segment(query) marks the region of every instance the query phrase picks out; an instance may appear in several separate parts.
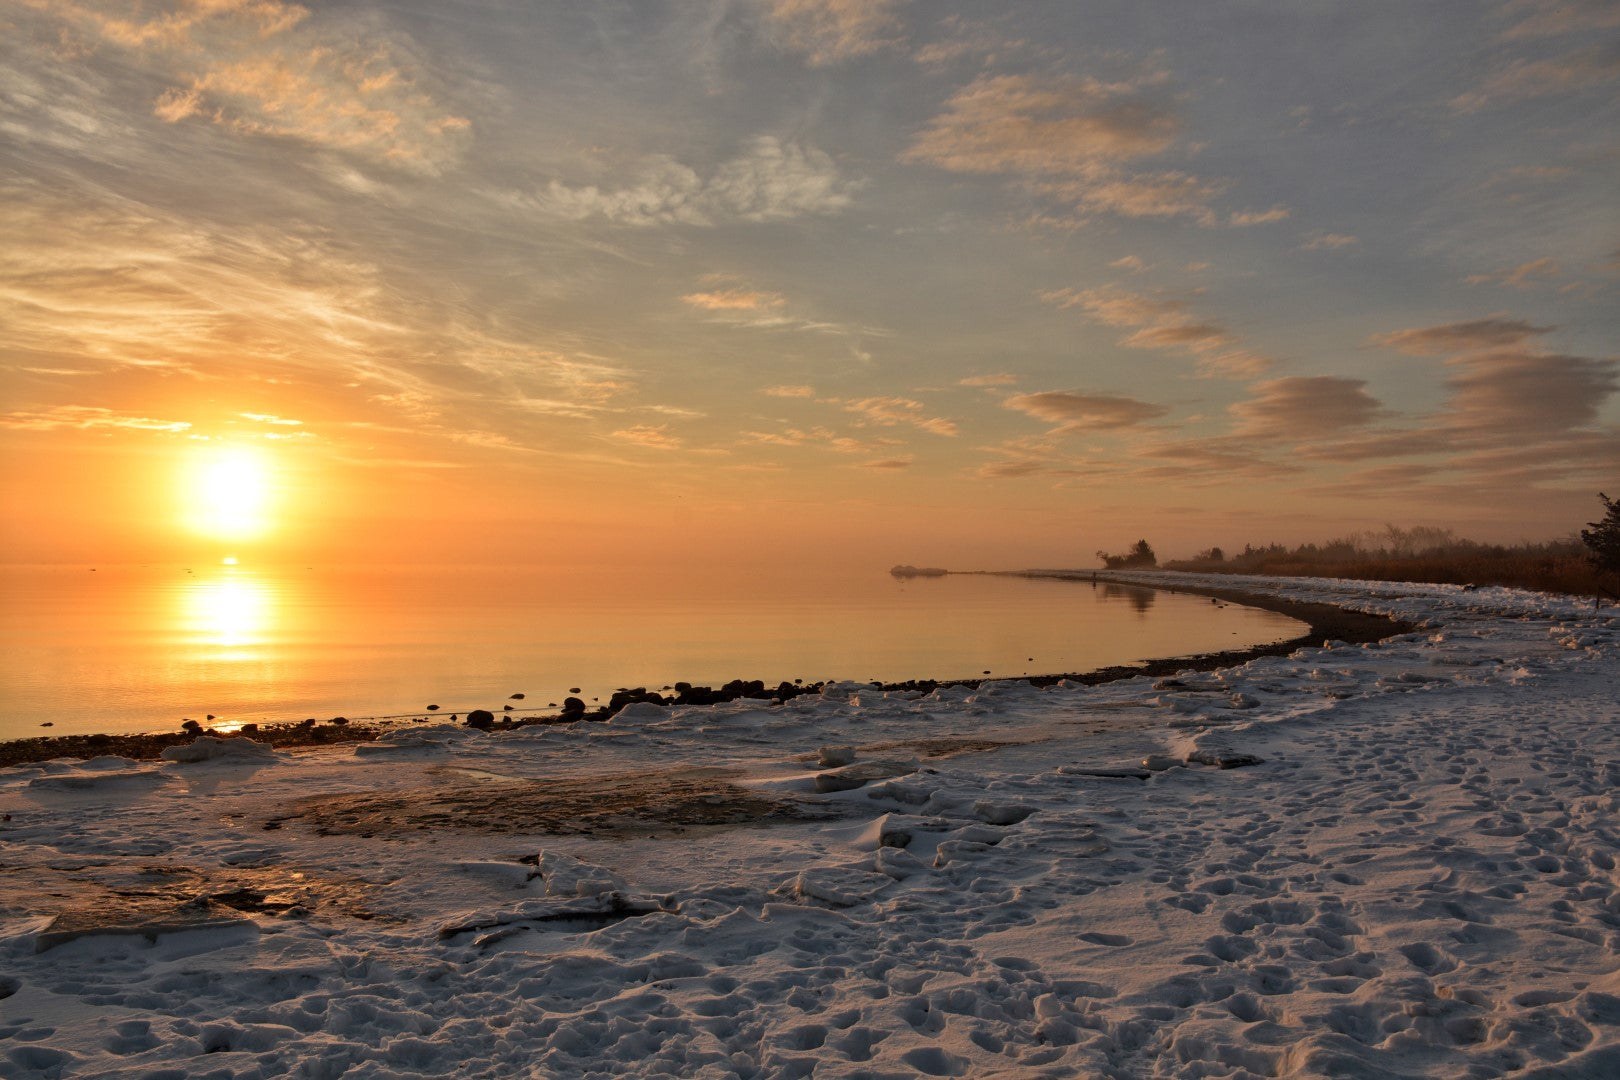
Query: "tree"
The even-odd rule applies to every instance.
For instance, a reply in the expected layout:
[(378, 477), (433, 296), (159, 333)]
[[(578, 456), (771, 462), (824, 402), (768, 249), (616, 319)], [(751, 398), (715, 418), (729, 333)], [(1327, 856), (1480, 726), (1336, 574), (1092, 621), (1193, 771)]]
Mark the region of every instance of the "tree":
[(1099, 550), (1096, 554), (1107, 569), (1153, 568), (1157, 566), (1156, 556), (1148, 542), (1142, 538), (1123, 555), (1114, 555)]
[(1200, 551), (1194, 561), (1203, 562), (1221, 563), (1225, 561), (1224, 551), (1220, 546), (1216, 546)]
[(1591, 527), (1581, 531), (1580, 538), (1589, 550), (1588, 557), (1598, 574), (1611, 574), (1620, 576), (1620, 500), (1612, 500), (1602, 493), (1598, 494), (1606, 510), (1606, 516), (1600, 521), (1587, 523)]

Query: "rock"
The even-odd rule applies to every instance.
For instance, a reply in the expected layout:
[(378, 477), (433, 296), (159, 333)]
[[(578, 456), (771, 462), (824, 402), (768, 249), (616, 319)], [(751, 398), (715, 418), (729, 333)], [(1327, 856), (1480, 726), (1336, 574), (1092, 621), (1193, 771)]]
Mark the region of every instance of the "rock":
[(562, 711), (564, 715), (581, 715), (585, 712), (586, 706), (582, 699), (575, 697), (569, 697), (564, 700), (562, 707)]
[(852, 764), (855, 760), (855, 749), (850, 746), (829, 746), (820, 747), (818, 751), (818, 766), (824, 769), (841, 767)]
[(815, 785), (817, 793), (830, 793), (856, 789), (876, 780), (884, 780), (917, 772), (917, 765), (910, 763), (878, 760), (853, 764), (819, 773), (815, 776)]
[(510, 694), (510, 700), (523, 700), (526, 695), (520, 691), (519, 693)]
[(1185, 764), (1182, 760), (1166, 755), (1150, 755), (1142, 759), (1142, 767), (1152, 772), (1159, 772), (1174, 768), (1182, 768)]
[(470, 711), (467, 715), (465, 723), (467, 727), (483, 730), (487, 730), (494, 725), (494, 716), (490, 711), (483, 709), (476, 709)]
[(441, 707), (437, 704), (431, 704), (426, 707), (426, 711), (436, 711)]
[(1076, 766), (1060, 766), (1057, 771), (1065, 775), (1113, 779), (1126, 778), (1141, 780), (1146, 780), (1153, 774), (1146, 768), (1137, 768), (1125, 767), (1121, 768)]
[(575, 695), (582, 693), (581, 688), (577, 687), (569, 688), (569, 693)]
[(1186, 761), (1191, 764), (1201, 764), (1226, 769), (1253, 766), (1263, 763), (1263, 759), (1255, 755), (1222, 748), (1224, 749), (1199, 749), (1188, 754)]

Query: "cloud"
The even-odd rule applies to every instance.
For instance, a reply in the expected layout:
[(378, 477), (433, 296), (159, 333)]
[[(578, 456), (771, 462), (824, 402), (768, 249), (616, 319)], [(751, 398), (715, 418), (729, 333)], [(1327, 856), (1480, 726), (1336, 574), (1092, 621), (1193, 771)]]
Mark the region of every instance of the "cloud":
[(957, 385), (968, 387), (996, 387), (1014, 385), (1018, 380), (1018, 376), (1008, 373), (990, 373), (966, 377), (959, 380)]
[(1562, 270), (1558, 262), (1550, 257), (1542, 257), (1522, 264), (1509, 270), (1491, 274), (1470, 275), (1464, 282), (1471, 285), (1494, 283), (1507, 287), (1522, 289), (1533, 288), (1537, 278), (1554, 278), (1562, 276)]
[(843, 60), (870, 54), (898, 43), (899, 20), (895, 10), (904, 0), (768, 0), (767, 15), (783, 46), (789, 50), (804, 54), (811, 66), (824, 66)]
[(1349, 235), (1329, 233), (1312, 234), (1301, 246), (1301, 250), (1309, 251), (1316, 250), (1340, 250), (1360, 243), (1357, 237)]
[(1559, 438), (1571, 429), (1595, 423), (1603, 403), (1620, 388), (1620, 362), (1574, 356), (1531, 353), (1517, 348), (1454, 358), (1447, 363), (1453, 371), (1444, 381), (1452, 393), (1446, 426), (1465, 433), (1521, 444), (1537, 438)]
[(1164, 407), (1120, 396), (1082, 393), (1077, 391), (1048, 391), (1010, 397), (1002, 403), (1006, 407), (1057, 425), (1056, 431), (1065, 433), (1084, 431), (1111, 430), (1137, 426), (1167, 414), (1169, 410)]
[(1610, 0), (1512, 0), (1506, 7), (1507, 12), (1523, 15), (1518, 22), (1502, 34), (1504, 41), (1557, 36), (1588, 31), (1620, 28), (1620, 9)]
[(859, 468), (879, 470), (901, 470), (909, 468), (914, 464), (914, 457), (907, 456), (869, 460), (860, 463)]
[(240, 135), (291, 140), (419, 173), (440, 174), (458, 161), (468, 146), (471, 122), (439, 103), (426, 75), (410, 60), (413, 47), (396, 33), (276, 0), (216, 0), (157, 4), (147, 7), (89, 1), (62, 3), (53, 10), (73, 32), (125, 50), (169, 84), (152, 103), (152, 114), (168, 123), (203, 122)]
[(20, 411), (0, 415), (0, 427), (22, 430), (45, 430), (72, 429), (89, 431), (106, 429), (174, 433), (185, 432), (194, 426), (189, 422), (164, 420), (122, 413), (102, 407), (65, 405), (37, 411)]
[(814, 388), (808, 385), (777, 385), (763, 388), (760, 392), (768, 396), (783, 398), (810, 398), (814, 396)]
[(683, 444), (683, 440), (668, 433), (666, 425), (637, 425), (611, 432), (611, 437), (632, 444), (652, 449), (668, 451), (679, 449)]
[(1209, 320), (1199, 321), (1187, 314), (1182, 300), (1160, 299), (1110, 286), (1091, 290), (1062, 289), (1041, 294), (1042, 299), (1061, 308), (1080, 306), (1096, 322), (1116, 328), (1133, 328), (1137, 331), (1120, 339), (1119, 344), (1134, 348), (1180, 351), (1196, 358), (1196, 370), (1202, 377), (1251, 378), (1263, 373), (1272, 364), (1268, 358), (1238, 347), (1236, 340), (1221, 323)]
[(1550, 326), (1536, 326), (1524, 321), (1492, 316), (1488, 318), (1392, 332), (1371, 337), (1372, 343), (1393, 348), (1411, 355), (1432, 356), (1519, 345), (1531, 337), (1548, 333), (1557, 328)]
[(908, 424), (940, 436), (953, 437), (959, 433), (955, 422), (947, 419), (926, 416), (924, 403), (912, 399), (890, 396), (880, 396), (842, 402), (845, 410), (864, 416), (868, 421), (886, 426)]
[(730, 288), (710, 292), (686, 294), (680, 298), (684, 303), (702, 310), (717, 311), (750, 312), (780, 307), (786, 301), (780, 294), (737, 288)]
[(1477, 111), (1495, 104), (1576, 92), (1620, 80), (1620, 41), (1611, 41), (1602, 44), (1572, 49), (1559, 55), (1510, 61), (1490, 74), (1476, 88), (1452, 98), (1451, 107), (1461, 112)]
[[(1189, 217), (1205, 225), (1217, 223), (1209, 204), (1228, 185), (1174, 170), (1132, 171), (1127, 164), (1167, 152), (1181, 135), (1181, 116), (1160, 88), (1164, 76), (1153, 73), (1131, 81), (1108, 83), (1092, 78), (1061, 77), (1042, 79), (1027, 75), (984, 75), (956, 92), (903, 153), (900, 160), (928, 164), (953, 172), (1016, 177), (1037, 194), (1066, 204), (1081, 215), (1104, 213), (1136, 218)], [(1034, 221), (1065, 228), (1083, 223), (1079, 220), (1038, 215)]]
[(1144, 272), (1148, 265), (1137, 255), (1128, 255), (1115, 260), (1107, 264), (1111, 268), (1124, 270), (1134, 273)]
[(1381, 413), (1382, 405), (1365, 391), (1365, 381), (1333, 376), (1292, 376), (1262, 382), (1256, 385), (1254, 398), (1231, 405), (1229, 411), (1240, 420), (1233, 434), (1246, 439), (1296, 439), (1367, 425)]
[(949, 171), (968, 173), (1009, 173), (1058, 177), (1094, 174), (1100, 166), (1160, 153), (1168, 148), (1180, 132), (1180, 120), (1166, 104), (1142, 94), (1139, 86), (1070, 78), (1041, 82), (1027, 75), (983, 76), (956, 93), (902, 156), (903, 160), (929, 163)]
[(602, 218), (619, 225), (643, 227), (677, 224), (708, 227), (726, 221), (771, 222), (813, 215), (837, 214), (850, 206), (859, 183), (843, 179), (830, 156), (814, 147), (782, 142), (773, 136), (759, 136), (738, 156), (720, 164), (706, 178), (673, 158), (659, 155), (646, 160), (638, 176), (626, 186), (606, 188), (595, 185), (569, 186), (555, 179), (531, 201), (544, 212), (572, 220)]
[(1288, 208), (1278, 205), (1265, 211), (1253, 212), (1234, 212), (1228, 216), (1228, 223), (1234, 226), (1243, 227), (1274, 223), (1280, 221), (1285, 220), (1291, 216), (1291, 212)]

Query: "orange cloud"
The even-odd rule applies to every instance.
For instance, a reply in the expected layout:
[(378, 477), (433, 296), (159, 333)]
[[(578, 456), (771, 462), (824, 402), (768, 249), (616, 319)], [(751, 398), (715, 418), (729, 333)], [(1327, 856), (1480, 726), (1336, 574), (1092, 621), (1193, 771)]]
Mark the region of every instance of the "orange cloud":
[(1042, 294), (1042, 299), (1061, 308), (1081, 306), (1094, 321), (1113, 327), (1138, 329), (1118, 341), (1126, 347), (1182, 351), (1195, 357), (1198, 374), (1208, 377), (1251, 378), (1264, 372), (1270, 365), (1269, 359), (1236, 346), (1236, 340), (1220, 322), (1194, 320), (1185, 313), (1185, 304), (1179, 300), (1155, 298), (1111, 286), (1093, 290), (1058, 290)]
[(382, 39), (355, 40), (303, 6), (270, 0), (183, 0), (134, 9), (129, 4), (87, 2), (59, 5), (57, 14), (77, 31), (140, 54), (171, 84), (153, 101), (153, 114), (172, 124), (196, 118), (240, 134), (298, 140), (328, 150), (348, 152), (378, 163), (429, 173), (442, 172), (462, 156), (471, 122), (439, 105), (403, 52)]
[(611, 437), (629, 443), (653, 449), (668, 451), (678, 449), (683, 445), (683, 440), (668, 433), (666, 425), (636, 425), (631, 427), (611, 432)]
[(737, 288), (731, 288), (717, 291), (687, 294), (681, 297), (682, 301), (691, 306), (710, 311), (756, 311), (780, 306), (786, 301), (780, 294)]
[(814, 388), (808, 385), (777, 385), (764, 388), (760, 392), (768, 396), (784, 398), (810, 398), (814, 396)]
[(925, 416), (923, 403), (912, 399), (889, 396), (881, 396), (843, 402), (846, 411), (860, 414), (871, 422), (887, 426), (908, 424), (940, 436), (953, 437), (959, 433), (956, 422), (943, 418)]
[(823, 66), (845, 59), (866, 55), (897, 43), (898, 18), (894, 10), (901, 0), (770, 0), (768, 14), (785, 48), (805, 55), (812, 66)]

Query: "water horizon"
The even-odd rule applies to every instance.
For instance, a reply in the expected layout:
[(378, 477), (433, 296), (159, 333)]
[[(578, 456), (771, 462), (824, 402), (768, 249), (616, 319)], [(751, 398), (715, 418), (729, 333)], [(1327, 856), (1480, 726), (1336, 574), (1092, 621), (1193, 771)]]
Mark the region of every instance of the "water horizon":
[(596, 705), (621, 688), (667, 689), (679, 681), (716, 687), (734, 679), (782, 682), (941, 680), (1078, 673), (1154, 659), (1251, 647), (1296, 636), (1303, 624), (1277, 613), (1131, 585), (1019, 578), (1006, 572), (963, 572), (941, 577), (894, 579), (884, 567), (858, 573), (801, 567), (677, 575), (634, 568), (131, 565), (6, 566), (0, 705), (0, 741), (46, 735), (175, 731), (186, 718), (213, 726), (461, 715), (477, 707), (516, 717), (554, 712), (567, 695)]

